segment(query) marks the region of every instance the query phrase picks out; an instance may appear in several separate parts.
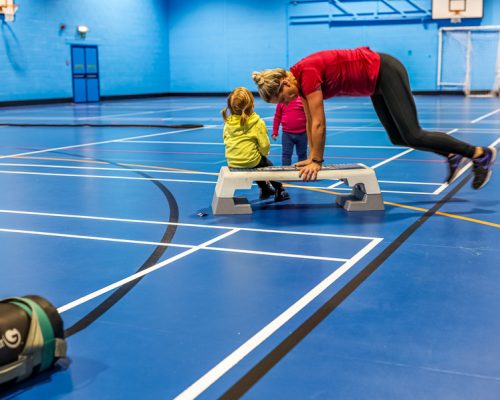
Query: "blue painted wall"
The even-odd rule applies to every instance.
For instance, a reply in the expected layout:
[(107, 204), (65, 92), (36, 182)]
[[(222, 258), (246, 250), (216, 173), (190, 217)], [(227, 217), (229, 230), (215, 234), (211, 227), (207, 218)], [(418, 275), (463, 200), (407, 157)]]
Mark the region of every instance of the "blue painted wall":
[[(331, 26), (327, 24), (305, 25), (289, 25), (289, 58), (291, 63), (315, 51), (330, 48), (347, 48), (367, 45), (376, 51), (388, 53), (400, 59), (409, 71), (412, 89), (421, 91), (428, 90), (437, 90), (438, 36), (438, 27), (445, 26), (500, 25), (500, 0), (484, 0), (484, 19), (463, 20), (461, 24), (452, 24), (448, 21), (428, 21), (424, 23), (417, 21), (405, 23), (401, 22), (391, 22), (380, 24), (365, 23), (356, 25)], [(420, 5), (427, 3), (430, 9), (431, 0), (419, 0)], [(294, 6), (292, 3), (290, 12), (292, 15)]]
[[(251, 71), (265, 68), (288, 67), (309, 53), (325, 48), (345, 48), (367, 45), (378, 51), (390, 53), (401, 59), (409, 69), (413, 90), (436, 90), (437, 53), (439, 24), (435, 22), (393, 23), (332, 26), (325, 24), (290, 25), (288, 17), (295, 6), (286, 0), (144, 0), (139, 3), (135, 0), (22, 0), (15, 23), (0, 25), (1, 42), (0, 47), (0, 101), (60, 98), (71, 97), (70, 43), (82, 42), (76, 38), (75, 29), (78, 24), (88, 25), (90, 30), (84, 42), (99, 45), (102, 96), (174, 92), (227, 92), (237, 86), (255, 87), (250, 77)], [(500, 25), (500, 0), (484, 0), (485, 17), (472, 23), (484, 25)], [(67, 30), (59, 31), (60, 22), (66, 24)]]
[[(70, 43), (82, 43), (95, 44), (99, 46), (101, 86), (101, 95), (118, 95), (168, 92), (170, 80), (169, 71), (169, 38), (168, 15), (164, 0), (151, 0), (138, 2), (134, 0), (86, 0), (78, 1), (56, 0), (23, 0), (19, 5), (19, 10), (13, 23), (2, 22), (0, 26), (0, 74), (1, 78), (0, 91), (0, 101), (61, 98), (72, 97), (72, 89), (70, 59)], [(76, 27), (79, 23), (86, 25), (91, 29), (84, 41), (76, 39)], [(62, 22), (68, 27), (62, 32), (59, 28)]]
[[(315, 51), (331, 48), (347, 48), (367, 45), (377, 51), (389, 53), (399, 58), (408, 67), (413, 90), (436, 90), (438, 42), (438, 30), (440, 26), (452, 25), (448, 22), (390, 22), (381, 24), (363, 23), (355, 25), (331, 26), (324, 24), (290, 25), (288, 17), (294, 10), (294, 3), (286, 0), (264, 1), (241, 0), (237, 1), (223, 0), (215, 1), (193, 0), (186, 2), (176, 2), (172, 0), (169, 7), (170, 27), (170, 45), (171, 89), (175, 92), (226, 92), (239, 85), (254, 87), (249, 75), (253, 69), (288, 67), (301, 58)], [(484, 18), (480, 20), (466, 20), (460, 25), (489, 25), (500, 24), (500, 0), (484, 0)], [(315, 2), (310, 5), (310, 12), (328, 7), (328, 3)], [(430, 10), (431, 0), (418, 0), (420, 4), (426, 4)]]
[(206, 1), (202, 0), (178, 1), (171, 0), (169, 9), (170, 27), (170, 47), (171, 91), (176, 92), (227, 92), (238, 86), (254, 87), (251, 77), (252, 70), (287, 65), (287, 37), (286, 33), (287, 19), (287, 1), (249, 0), (232, 0)]

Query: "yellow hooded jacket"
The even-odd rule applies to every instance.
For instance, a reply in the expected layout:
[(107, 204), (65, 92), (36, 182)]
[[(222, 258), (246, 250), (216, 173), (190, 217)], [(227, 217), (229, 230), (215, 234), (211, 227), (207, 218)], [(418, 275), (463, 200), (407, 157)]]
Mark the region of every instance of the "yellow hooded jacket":
[(265, 123), (254, 111), (248, 118), (244, 126), (240, 126), (241, 115), (231, 115), (226, 121), (223, 132), (223, 138), (225, 146), (225, 155), (229, 166), (237, 168), (253, 168), (259, 163), (262, 157), (268, 155), (270, 148), (270, 143), (267, 130)]

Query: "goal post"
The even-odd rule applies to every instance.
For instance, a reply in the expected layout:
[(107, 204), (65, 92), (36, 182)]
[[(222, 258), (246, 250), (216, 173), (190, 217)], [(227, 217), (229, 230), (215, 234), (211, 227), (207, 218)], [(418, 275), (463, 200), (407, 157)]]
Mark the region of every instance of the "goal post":
[(445, 90), (450, 89), (461, 90), (468, 96), (478, 95), (497, 96), (500, 88), (500, 26), (477, 26), (471, 27), (464, 26), (460, 27), (443, 27), (439, 29), (438, 59), (437, 74), (437, 88)]

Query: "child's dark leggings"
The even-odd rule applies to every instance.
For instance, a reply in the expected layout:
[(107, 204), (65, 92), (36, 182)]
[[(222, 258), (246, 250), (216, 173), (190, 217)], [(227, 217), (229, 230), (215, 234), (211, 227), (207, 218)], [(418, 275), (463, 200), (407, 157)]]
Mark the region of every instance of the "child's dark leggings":
[(306, 132), (296, 134), (283, 131), (282, 140), (282, 165), (287, 166), (291, 165), (292, 158), (294, 146), (296, 147), (296, 151), (299, 162), (307, 159), (307, 149), (308, 141)]
[[(266, 157), (264, 156), (263, 155), (259, 163), (253, 168), (259, 168), (264, 167), (273, 166), (272, 162)], [(270, 181), (271, 185), (273, 186), (275, 190), (281, 189), (283, 185), (279, 182), (274, 181)], [(259, 188), (264, 189), (268, 186), (266, 181), (256, 181), (256, 182), (259, 187)]]
[(375, 92), (371, 97), (374, 108), (390, 139), (393, 144), (405, 146), (420, 150), (431, 151), (444, 156), (451, 154), (459, 154), (468, 158), (472, 158), (476, 147), (456, 139), (442, 132), (433, 132), (422, 129), (419, 125), (415, 103), (411, 92), (408, 75), (404, 66), (396, 59), (389, 55), (380, 53), (381, 61), (380, 71)]

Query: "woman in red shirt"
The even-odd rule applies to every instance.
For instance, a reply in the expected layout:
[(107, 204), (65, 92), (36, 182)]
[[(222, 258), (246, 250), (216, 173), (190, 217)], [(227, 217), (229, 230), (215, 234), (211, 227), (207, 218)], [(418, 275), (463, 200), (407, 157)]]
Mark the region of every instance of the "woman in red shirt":
[(315, 180), (323, 162), (326, 126), (323, 101), (334, 96), (370, 96), (377, 115), (385, 128), (392, 143), (422, 150), (434, 152), (447, 158), (449, 169), (448, 184), (456, 177), (463, 157), (472, 159), (474, 173), (473, 188), (478, 189), (484, 186), (489, 180), (497, 151), (493, 148), (473, 146), (440, 132), (433, 132), (422, 129), (419, 124), (415, 103), (410, 88), (407, 71), (399, 61), (390, 55), (375, 52), (366, 47), (349, 50), (328, 50), (315, 53), (301, 60), (287, 71), (281, 68), (255, 72), (251, 75), (258, 88), (260, 96), (267, 102), (287, 104), (299, 95), (302, 99), (307, 121), (307, 131), (310, 149), (309, 159), (295, 164), (301, 168), (299, 175), (303, 180), (310, 181)]

